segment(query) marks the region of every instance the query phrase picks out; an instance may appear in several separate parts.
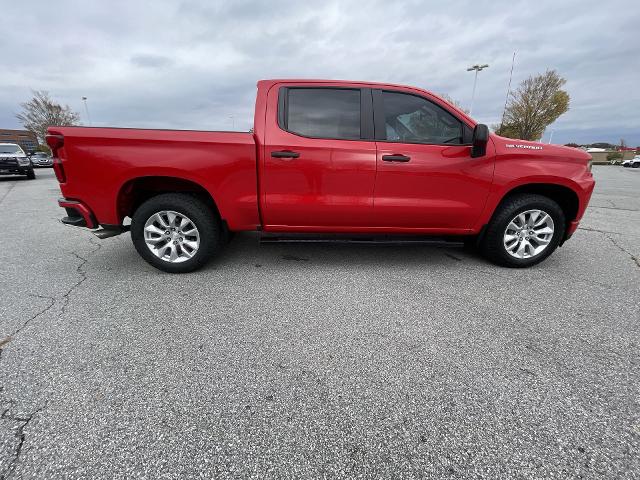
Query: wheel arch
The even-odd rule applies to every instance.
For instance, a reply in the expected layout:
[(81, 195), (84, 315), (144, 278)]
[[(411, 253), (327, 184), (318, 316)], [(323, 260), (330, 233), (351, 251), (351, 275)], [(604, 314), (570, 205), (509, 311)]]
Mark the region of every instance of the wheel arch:
[(502, 191), (493, 193), (486, 205), (485, 210), (475, 229), (478, 233), (479, 240), (484, 236), (487, 225), (491, 222), (499, 208), (508, 198), (521, 193), (537, 194), (545, 196), (555, 201), (560, 205), (565, 217), (565, 232), (568, 232), (568, 228), (571, 222), (577, 219), (580, 209), (580, 198), (575, 188), (565, 183), (549, 181), (545, 179), (525, 182), (510, 186)]
[(160, 194), (167, 193), (187, 193), (195, 196), (201, 200), (208, 206), (222, 219), (221, 213), (215, 200), (210, 192), (196, 181), (190, 179), (174, 176), (152, 175), (145, 175), (132, 178), (124, 182), (121, 186), (116, 197), (116, 209), (118, 220), (121, 225), (125, 217), (131, 217), (135, 211), (142, 203), (151, 198)]
[(502, 197), (496, 208), (496, 209), (508, 198), (514, 195), (521, 194), (536, 194), (544, 196), (553, 200), (560, 206), (563, 211), (567, 225), (577, 217), (579, 210), (580, 203), (578, 194), (574, 190), (567, 186), (553, 183), (529, 183), (517, 186), (507, 191)]

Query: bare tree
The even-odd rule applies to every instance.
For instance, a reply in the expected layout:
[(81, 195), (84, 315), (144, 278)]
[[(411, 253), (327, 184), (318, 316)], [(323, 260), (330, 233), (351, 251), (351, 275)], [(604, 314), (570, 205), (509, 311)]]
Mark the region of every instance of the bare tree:
[(626, 142), (624, 138), (621, 138), (620, 141), (620, 150), (624, 150), (628, 147), (627, 146)]
[(539, 140), (548, 126), (569, 109), (570, 96), (561, 88), (567, 81), (558, 75), (553, 69), (543, 74), (530, 77), (522, 82), (517, 90), (511, 93), (505, 114), (503, 123), (495, 129), (497, 134), (511, 138), (517, 138), (525, 140)]
[(32, 99), (21, 104), (22, 111), (18, 114), (16, 114), (16, 118), (22, 122), (24, 128), (35, 133), (40, 143), (45, 145), (45, 137), (47, 133), (47, 128), (51, 126), (63, 126), (76, 125), (80, 119), (80, 115), (72, 110), (68, 105), (62, 106), (51, 99), (47, 91), (33, 91), (33, 95)]

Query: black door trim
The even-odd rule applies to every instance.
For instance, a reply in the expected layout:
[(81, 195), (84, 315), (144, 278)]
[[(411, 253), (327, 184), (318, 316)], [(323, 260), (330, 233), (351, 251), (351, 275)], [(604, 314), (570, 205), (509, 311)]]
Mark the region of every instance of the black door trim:
[(384, 109), (381, 89), (372, 89), (372, 94), (374, 110), (373, 113), (374, 123), (375, 139), (378, 141), (386, 141), (386, 128), (384, 114)]

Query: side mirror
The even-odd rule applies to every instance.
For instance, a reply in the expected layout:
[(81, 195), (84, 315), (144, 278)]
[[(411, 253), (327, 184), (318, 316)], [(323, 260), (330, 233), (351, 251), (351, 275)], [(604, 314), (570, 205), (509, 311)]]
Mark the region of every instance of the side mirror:
[(486, 153), (486, 146), (488, 142), (489, 138), (489, 130), (487, 126), (483, 124), (477, 124), (474, 129), (472, 139), (471, 157), (474, 158), (484, 156)]

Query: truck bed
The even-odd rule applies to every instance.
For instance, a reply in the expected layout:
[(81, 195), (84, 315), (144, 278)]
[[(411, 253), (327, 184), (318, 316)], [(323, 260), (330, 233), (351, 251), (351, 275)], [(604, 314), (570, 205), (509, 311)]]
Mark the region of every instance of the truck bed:
[(57, 152), (66, 178), (60, 185), (64, 197), (68, 199), (83, 199), (100, 224), (121, 224), (124, 215), (118, 209), (123, 197), (133, 191), (132, 182), (144, 182), (144, 188), (154, 188), (154, 184), (161, 185), (164, 177), (190, 182), (206, 190), (217, 202), (217, 207), (223, 219), (235, 230), (255, 229), (259, 223), (257, 193), (256, 148), (252, 133), (89, 127), (54, 127), (49, 133), (63, 135), (65, 145)]

